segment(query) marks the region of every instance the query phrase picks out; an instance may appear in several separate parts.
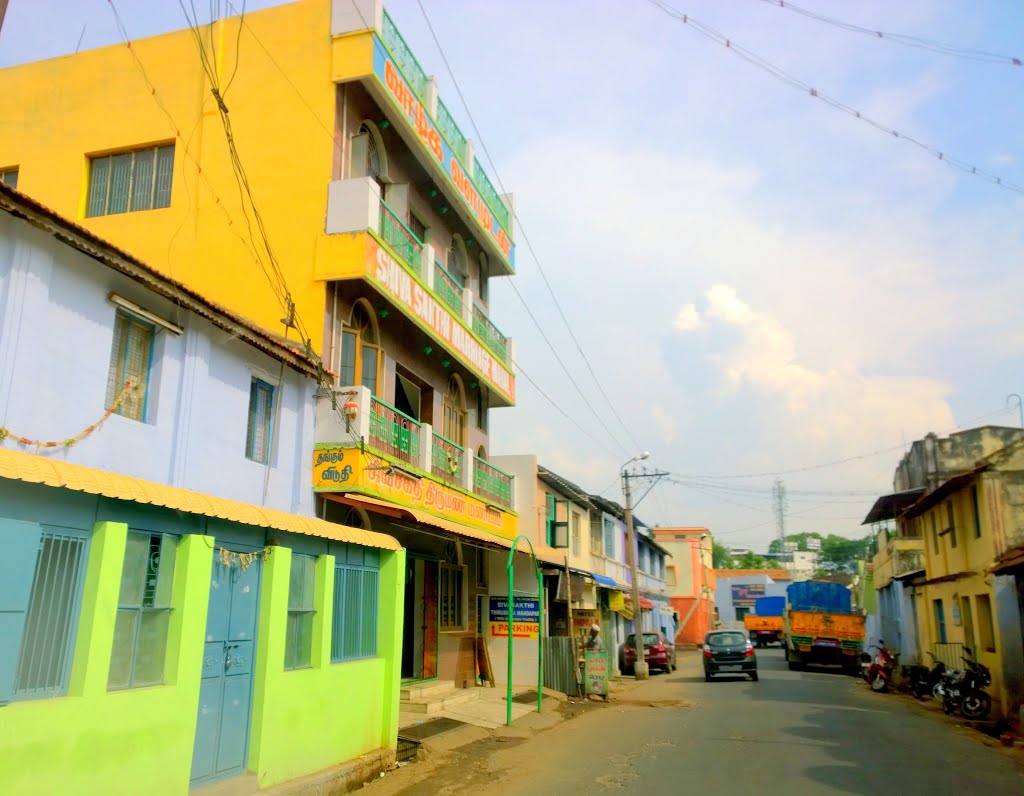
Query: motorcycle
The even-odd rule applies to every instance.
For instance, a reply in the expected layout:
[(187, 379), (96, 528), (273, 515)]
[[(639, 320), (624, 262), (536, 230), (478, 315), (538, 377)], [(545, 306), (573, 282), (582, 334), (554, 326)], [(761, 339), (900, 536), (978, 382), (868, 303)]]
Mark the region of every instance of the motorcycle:
[(973, 659), (973, 653), (970, 648), (964, 648), (965, 652), (972, 657), (961, 656), (966, 668), (953, 672), (948, 672), (941, 684), (944, 712), (948, 714), (959, 712), (967, 719), (983, 719), (990, 713), (992, 702), (991, 697), (983, 689), (992, 683), (990, 669)]
[(946, 672), (946, 665), (929, 652), (928, 654), (933, 660), (933, 665), (930, 669), (926, 666), (917, 664), (909, 666), (910, 689), (915, 698), (922, 699), (933, 697), (941, 697), (941, 685)]
[[(861, 657), (862, 667), (862, 675), (873, 691), (882, 692), (888, 688), (897, 662), (897, 655), (886, 648), (883, 640), (879, 639), (879, 646), (868, 649), (876, 649), (877, 653), (873, 659), (864, 652)], [(866, 656), (869, 661), (864, 661)]]

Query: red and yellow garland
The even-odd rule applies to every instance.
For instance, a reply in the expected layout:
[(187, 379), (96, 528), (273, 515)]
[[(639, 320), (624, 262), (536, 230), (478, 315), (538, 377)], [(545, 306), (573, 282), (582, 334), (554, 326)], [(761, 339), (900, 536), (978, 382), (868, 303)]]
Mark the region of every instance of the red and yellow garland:
[(58, 441), (46, 441), (34, 440), (19, 436), (13, 433), (6, 427), (0, 427), (0, 442), (10, 438), (23, 445), (47, 448), (64, 447), (70, 447), (96, 430), (115, 412), (119, 409), (128, 394), (135, 386), (132, 379), (128, 379), (122, 390), (113, 403), (105, 412), (101, 418), (71, 438)]

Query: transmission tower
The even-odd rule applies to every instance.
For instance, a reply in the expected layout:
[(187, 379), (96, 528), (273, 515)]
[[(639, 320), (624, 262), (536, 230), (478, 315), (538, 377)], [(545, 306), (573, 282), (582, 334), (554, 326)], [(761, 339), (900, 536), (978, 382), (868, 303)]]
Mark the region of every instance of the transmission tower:
[(786, 553), (786, 541), (785, 518), (786, 511), (788, 506), (786, 496), (786, 488), (784, 482), (780, 479), (776, 479), (773, 484), (772, 490), (773, 502), (773, 509), (775, 514), (777, 535), (780, 545), (780, 552), (782, 561), (790, 560)]

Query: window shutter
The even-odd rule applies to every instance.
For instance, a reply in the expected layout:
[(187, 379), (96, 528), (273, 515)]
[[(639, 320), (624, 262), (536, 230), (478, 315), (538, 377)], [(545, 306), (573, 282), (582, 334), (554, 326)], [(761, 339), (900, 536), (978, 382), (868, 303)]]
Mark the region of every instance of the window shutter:
[(6, 704), (9, 700), (14, 681), (24, 628), (26, 614), (40, 548), (41, 528), (40, 524), (0, 518), (0, 541), (4, 551), (0, 559), (0, 705)]
[(170, 207), (173, 168), (174, 160), (174, 145), (159, 148), (157, 154), (156, 175), (153, 204), (154, 208)]
[(128, 153), (112, 156), (111, 163), (110, 192), (107, 213), (112, 214), (122, 213), (128, 211), (129, 190), (131, 178), (131, 172), (133, 153)]
[(130, 209), (132, 211), (150, 209), (153, 205), (154, 162), (156, 155), (156, 150), (146, 150), (136, 153), (135, 158), (134, 171), (132, 178)]
[[(558, 501), (552, 498), (553, 502), (552, 507), (552, 517), (550, 521), (552, 529), (552, 539), (551, 546), (557, 548), (569, 548), (569, 524), (568, 520), (569, 510), (567, 500)], [(559, 506), (564, 507), (564, 514), (565, 520), (560, 521), (558, 518), (559, 514)]]
[(111, 160), (109, 157), (92, 159), (91, 166), (90, 181), (86, 216), (93, 217), (105, 214), (108, 187), (110, 164)]

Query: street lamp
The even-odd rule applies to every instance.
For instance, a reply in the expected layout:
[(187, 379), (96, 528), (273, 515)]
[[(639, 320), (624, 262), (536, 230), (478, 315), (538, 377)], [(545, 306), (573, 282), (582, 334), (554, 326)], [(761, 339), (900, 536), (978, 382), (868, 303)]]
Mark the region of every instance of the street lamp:
[(625, 501), (625, 507), (624, 511), (627, 530), (627, 544), (631, 577), (634, 626), (634, 639), (636, 651), (636, 659), (634, 665), (634, 676), (636, 680), (645, 680), (649, 678), (649, 668), (643, 654), (644, 647), (643, 642), (640, 599), (639, 594), (639, 580), (637, 566), (638, 549), (636, 545), (635, 533), (632, 512), (632, 502), (629, 476), (624, 469), (630, 464), (636, 461), (647, 459), (650, 454), (644, 451), (623, 464), (620, 470), (623, 483), (623, 489)]

